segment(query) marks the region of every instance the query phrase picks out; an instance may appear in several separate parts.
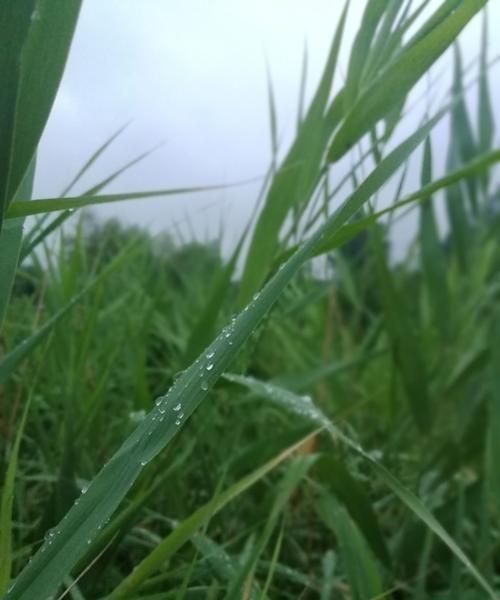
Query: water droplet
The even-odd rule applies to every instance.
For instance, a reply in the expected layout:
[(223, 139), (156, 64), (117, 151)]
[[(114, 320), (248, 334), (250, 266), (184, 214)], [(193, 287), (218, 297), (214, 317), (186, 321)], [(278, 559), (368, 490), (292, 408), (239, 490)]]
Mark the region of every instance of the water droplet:
[(208, 363), (206, 366), (206, 370), (209, 371), (211, 371), (213, 369), (214, 365), (214, 363)]
[(163, 399), (164, 398), (160, 397), (155, 400), (155, 404), (156, 406), (160, 406), (162, 404), (163, 400)]
[(184, 414), (182, 411), (180, 414), (179, 412), (178, 419), (181, 420), (182, 420), (184, 416)]
[(45, 535), (44, 538), (45, 542), (49, 545), (51, 545), (55, 536), (55, 532), (53, 530), (49, 530)]
[(148, 461), (142, 460), (140, 463), (141, 466), (146, 466), (147, 462)]
[(172, 409), (176, 412), (178, 412), (181, 408), (181, 403), (179, 403)]
[(175, 422), (175, 425), (178, 426), (181, 424), (181, 420), (179, 419), (178, 418)]
[(214, 357), (215, 355), (215, 351), (210, 351), (208, 352), (207, 352), (205, 356), (206, 356), (207, 359), (210, 359)]
[(88, 489), (88, 486), (83, 486), (81, 490), (81, 493), (82, 495), (86, 493)]
[(254, 300), (252, 301), (257, 301), (260, 296), (260, 292), (258, 292), (254, 294), (252, 299)]
[(201, 384), (201, 388), (203, 391), (207, 391), (208, 389), (208, 383), (205, 381), (204, 380)]

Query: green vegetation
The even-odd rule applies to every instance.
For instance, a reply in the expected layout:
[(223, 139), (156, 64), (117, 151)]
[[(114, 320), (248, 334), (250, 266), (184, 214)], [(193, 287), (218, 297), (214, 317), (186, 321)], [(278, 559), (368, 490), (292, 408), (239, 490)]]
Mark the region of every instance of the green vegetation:
[[(500, 597), (500, 409), (499, 214), (492, 174), (500, 155), (493, 147), (494, 119), (490, 103), (486, 27), (474, 80), (478, 111), (472, 114), (463, 95), (468, 86), (457, 41), (454, 47), (454, 82), (445, 103), (401, 140), (400, 123), (410, 108), (408, 93), (488, 2), (484, 0), (444, 0), (429, 17), (421, 14), (430, 2), (369, 0), (351, 49), (346, 77), (341, 87), (337, 66), (348, 3), (339, 21), (322, 76), (286, 157), (278, 161), (273, 91), (269, 85), (273, 162), (263, 188), (261, 210), (227, 261), (220, 255), (220, 239), (210, 245), (182, 244), (113, 222), (96, 223), (87, 214), (73, 215), (74, 228), (62, 227), (74, 208), (127, 199), (203, 192), (203, 187), (107, 195), (100, 193), (123, 169), (78, 196), (70, 196), (74, 184), (118, 137), (120, 131), (97, 150), (60, 198), (30, 200), (36, 148), (56, 92), (79, 11), (77, 0), (9, 0), (0, 6), (0, 31), (6, 50), (0, 54), (3, 83), (0, 117), (0, 312), (2, 353), (0, 359), (0, 596), (9, 600), (81, 599), (354, 599), (469, 600)], [(399, 216), (411, 210), (418, 214), (418, 229), (405, 261), (390, 261), (391, 234)], [(436, 173), (432, 132), (437, 123), (450, 123), (445, 173)], [(406, 195), (405, 177), (410, 169), (420, 169), (420, 189)], [(435, 201), (443, 197), (449, 229), (444, 236), (436, 217)], [(34, 225), (23, 233), (23, 218), (39, 214)]]

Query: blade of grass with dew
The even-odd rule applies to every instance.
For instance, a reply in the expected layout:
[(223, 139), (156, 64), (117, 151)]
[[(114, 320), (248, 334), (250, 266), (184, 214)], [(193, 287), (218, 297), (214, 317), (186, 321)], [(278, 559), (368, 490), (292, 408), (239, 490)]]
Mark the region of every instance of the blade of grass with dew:
[(162, 540), (156, 548), (134, 568), (132, 572), (124, 579), (120, 583), (107, 598), (107, 600), (115, 600), (128, 598), (134, 595), (137, 590), (146, 579), (172, 557), (175, 552), (191, 538), (204, 523), (247, 489), (262, 478), (289, 457), (306, 441), (317, 435), (318, 431), (314, 432), (280, 452), (277, 456), (214, 497), (211, 501), (201, 507), (181, 523), (172, 533)]
[[(443, 340), (447, 339), (450, 329), (450, 303), (445, 259), (436, 221), (432, 198), (422, 200), (420, 204), (420, 218), (419, 231), (420, 251), (423, 269), (427, 282), (426, 288), (430, 297), (432, 309), (434, 313), (434, 322), (441, 334)], [(425, 143), (421, 174), (421, 187), (424, 188), (432, 182), (432, 150), (430, 136)]]
[(375, 458), (333, 424), (329, 418), (314, 404), (310, 398), (304, 398), (277, 386), (259, 381), (254, 378), (239, 376), (230, 376), (238, 378), (238, 382), (254, 392), (291, 412), (324, 428), (330, 435), (335, 442), (339, 440), (356, 454), (364, 459), (374, 469), (384, 482), (412, 513), (430, 529), (451, 551), (460, 561), (469, 573), (488, 595), (493, 600), (497, 600), (497, 594), (483, 576), (431, 512), (415, 494), (403, 484)]
[(6, 472), (2, 488), (0, 510), (0, 596), (6, 592), (12, 575), (13, 554), (12, 549), (12, 534), (14, 491), (18, 460), (19, 451), (30, 406), (32, 397), (32, 392), (30, 392), (19, 423), (17, 429), (15, 440), (11, 449)]
[(451, 44), (466, 25), (485, 4), (487, 0), (470, 0), (470, 2), (462, 3), (437, 26), (416, 43), (404, 48), (397, 60), (386, 68), (372, 85), (363, 92), (343, 122), (331, 143), (328, 154), (330, 162), (338, 161), (349, 149), (399, 102), (413, 87), (422, 76)]
[(325, 126), (325, 112), (335, 72), (347, 14), (348, 3), (346, 3), (336, 31), (321, 79), (302, 125), (289, 152), (273, 178), (272, 182), (263, 207), (257, 220), (246, 259), (240, 287), (240, 304), (244, 305), (261, 286), (268, 272), (275, 253), (279, 245), (279, 232), (291, 208), (307, 201), (320, 177), (323, 155), (330, 132)]
[(343, 565), (346, 571), (350, 589), (354, 600), (364, 600), (377, 597), (383, 592), (382, 580), (379, 567), (375, 561), (367, 544), (356, 525), (351, 519), (345, 507), (339, 504), (333, 495), (324, 492), (315, 503), (316, 511), (325, 525), (334, 532), (339, 543)]
[(441, 112), (420, 128), (391, 152), (315, 234), (303, 244), (244, 309), (221, 333), (199, 358), (178, 378), (168, 393), (157, 400), (156, 406), (125, 441), (116, 453), (94, 478), (85, 493), (71, 509), (47, 541), (34, 556), (31, 563), (20, 573), (14, 586), (7, 596), (9, 600), (30, 600), (33, 593), (50, 595), (74, 566), (102, 525), (112, 515), (147, 463), (151, 461), (179, 431), (181, 426), (194, 411), (206, 396), (208, 391), (227, 368), (250, 335), (275, 303), (285, 287), (326, 236), (334, 233), (388, 180), (425, 138), (445, 112)]
[[(113, 552), (133, 527), (138, 514), (146, 506), (148, 501), (161, 486), (165, 485), (169, 477), (181, 470), (187, 459), (191, 454), (195, 445), (195, 440), (191, 443), (187, 444), (185, 449), (177, 455), (172, 463), (152, 481), (147, 480), (141, 487), (126, 507), (122, 509), (102, 531), (85, 554), (79, 561), (74, 569), (77, 574), (83, 572), (97, 555), (102, 555), (97, 566), (97, 576), (107, 568)], [(92, 576), (95, 577), (95, 571), (92, 571)], [(109, 552), (109, 558), (104, 554)]]

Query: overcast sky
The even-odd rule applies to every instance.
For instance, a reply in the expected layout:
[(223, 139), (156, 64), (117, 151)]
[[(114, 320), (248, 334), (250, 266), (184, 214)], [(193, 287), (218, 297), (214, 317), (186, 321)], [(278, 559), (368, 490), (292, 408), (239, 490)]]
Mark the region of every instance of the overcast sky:
[[(95, 166), (76, 191), (82, 191), (140, 153), (162, 142), (162, 148), (114, 182), (108, 191), (125, 191), (234, 182), (264, 174), (269, 164), (270, 152), (266, 65), (270, 68), (277, 100), (279, 133), (285, 150), (294, 131), (303, 51), (307, 44), (308, 62), (308, 92), (312, 91), (322, 69), (343, 1), (333, 0), (84, 0), (66, 71), (40, 147), (35, 193), (37, 198), (57, 195), (97, 147), (122, 125), (132, 121), (124, 133)], [(256, 184), (195, 196), (129, 202), (98, 208), (98, 215), (115, 216), (150, 227), (155, 232), (180, 223), (184, 233), (193, 229), (199, 239), (213, 235), (222, 217), (229, 240), (236, 235), (251, 212), (259, 188)], [(366, 0), (351, 0), (341, 65), (345, 68), (348, 49)], [(478, 55), (480, 19), (476, 19), (461, 36), (466, 62)], [(500, 23), (500, 0), (490, 0), (489, 23)], [(499, 53), (500, 40), (496, 33), (490, 37), (491, 57)], [(491, 78), (496, 105), (500, 99), (497, 68)], [(449, 81), (447, 68), (438, 88), (443, 94)]]

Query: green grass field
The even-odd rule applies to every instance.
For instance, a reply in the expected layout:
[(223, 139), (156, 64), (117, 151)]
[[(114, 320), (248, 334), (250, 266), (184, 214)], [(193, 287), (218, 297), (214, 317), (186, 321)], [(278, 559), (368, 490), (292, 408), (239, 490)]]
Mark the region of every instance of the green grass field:
[[(491, 74), (486, 27), (477, 47), (478, 59), (466, 73), (457, 39), (470, 20), (483, 18), (487, 0), (443, 0), (429, 16), (421, 17), (429, 2), (369, 0), (341, 78), (338, 59), (349, 2), (340, 16), (324, 71), (309, 105), (299, 116), (296, 136), (285, 158), (277, 160), (276, 112), (271, 81), (268, 98), (274, 159), (263, 187), (258, 212), (229, 257), (221, 255), (221, 238), (208, 245), (185, 243), (113, 222), (99, 222), (77, 208), (134, 199), (204, 193), (190, 182), (181, 190), (130, 191), (109, 196), (105, 189), (117, 172), (78, 196), (71, 189), (120, 135), (107, 139), (70, 183), (62, 198), (31, 198), (37, 146), (57, 91), (80, 8), (78, 0), (8, 0), (0, 5), (0, 33), (7, 42), (1, 56), (0, 132), (0, 597), (10, 600), (174, 599), (475, 600), (500, 598), (500, 204), (494, 178), (500, 153), (494, 146), (495, 121), (489, 91)], [(399, 126), (412, 107), (410, 93), (446, 51), (454, 65), (453, 84), (446, 98), (403, 136)], [(400, 217), (412, 211), (418, 228), (403, 262), (391, 261), (391, 241)], [(449, 133), (445, 170), (436, 168), (434, 127), (445, 122)], [(420, 185), (407, 193), (406, 177), (417, 168)], [(445, 207), (447, 230), (437, 221), (436, 200)], [(422, 102), (434, 107), (434, 89), (430, 83)], [(465, 90), (477, 96), (477, 112), (465, 100)]]

